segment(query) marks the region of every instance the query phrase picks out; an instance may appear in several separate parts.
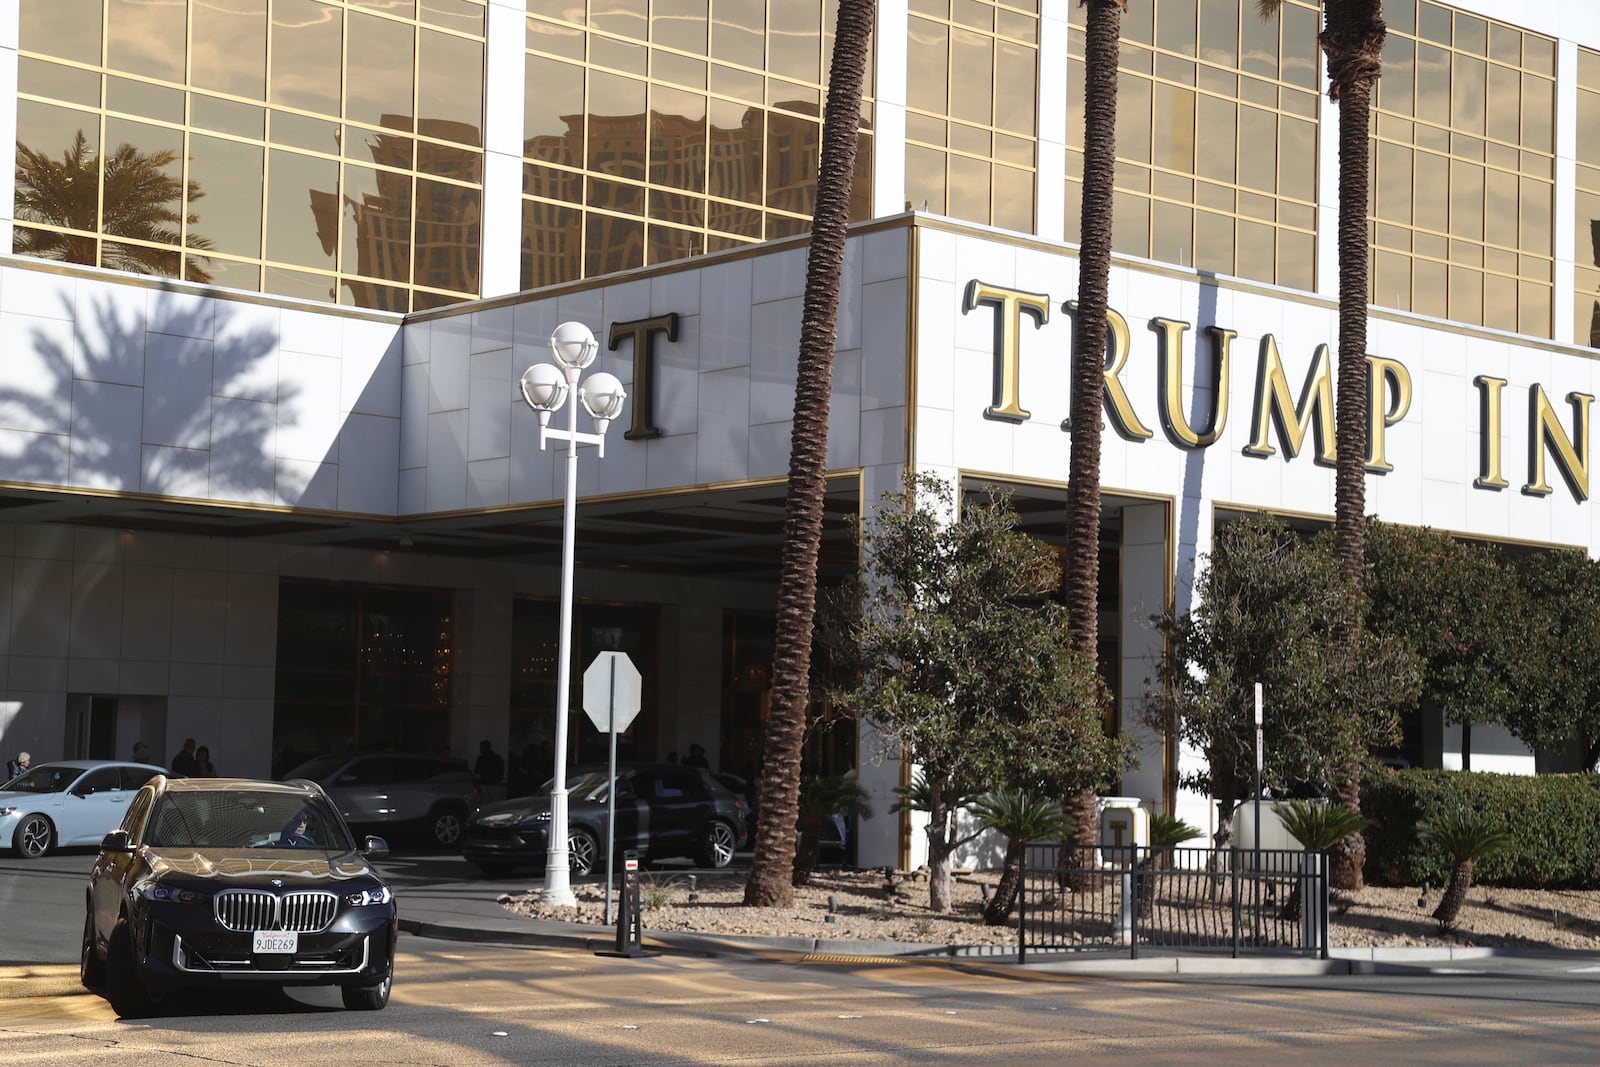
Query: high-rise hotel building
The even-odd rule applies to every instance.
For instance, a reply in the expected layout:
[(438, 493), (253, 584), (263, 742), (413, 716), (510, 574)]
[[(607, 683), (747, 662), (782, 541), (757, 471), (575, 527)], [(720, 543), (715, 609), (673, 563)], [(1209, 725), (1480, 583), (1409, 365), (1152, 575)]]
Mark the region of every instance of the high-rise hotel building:
[[(632, 395), (605, 457), (580, 461), (574, 660), (626, 650), (644, 674), (644, 709), (621, 745), (625, 756), (656, 758), (698, 742), (735, 775), (756, 764), (764, 716), (803, 275), (835, 9), (822, 0), (2, 0), (0, 73), (15, 160), (0, 203), (0, 605), (0, 747), (45, 757), (126, 755), (137, 738), (166, 754), (196, 736), (228, 773), (271, 775), (305, 754), (352, 747), (467, 752), (485, 738), (512, 755), (522, 782), (545, 778), (555, 716), (561, 454), (544, 451), (516, 383), (559, 321), (584, 321)], [(1142, 760), (1120, 786), (1153, 807), (1175, 805), (1176, 746), (1137, 724), (1158, 644), (1148, 616), (1190, 602), (1195, 561), (1228, 515), (1257, 508), (1324, 522), (1332, 515), (1331, 416), (1323, 386), (1335, 340), (1337, 123), (1318, 49), (1319, 4), (1290, 0), (1267, 22), (1251, 0), (1134, 0), (1122, 26), (1112, 339), (1104, 437), (1103, 658)], [(1372, 124), (1370, 513), (1518, 545), (1600, 546), (1589, 478), (1600, 322), (1600, 7), (1549, 0), (1385, 0), (1388, 35)], [(880, 0), (860, 141), (833, 387), (825, 580), (856, 566), (849, 525), (910, 469), (1011, 486), (1031, 532), (1060, 539), (1081, 165), (1083, 13), (1074, 0)], [(855, 764), (881, 797), (902, 771), (879, 759), (868, 727), (816, 734), (808, 756), (821, 769)], [(910, 862), (919, 843), (888, 817), (863, 825), (862, 863)], [(1459, 766), (1460, 736), (1434, 717), (1418, 732), (1411, 759)], [(1531, 771), (1535, 754), (1479, 729), (1473, 766)], [(575, 760), (604, 751), (580, 713), (571, 727)]]

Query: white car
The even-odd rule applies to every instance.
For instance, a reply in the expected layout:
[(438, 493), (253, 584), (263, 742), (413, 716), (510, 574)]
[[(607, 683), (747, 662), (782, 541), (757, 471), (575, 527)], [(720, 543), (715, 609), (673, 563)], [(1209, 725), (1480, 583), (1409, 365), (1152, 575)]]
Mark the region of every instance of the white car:
[(70, 760), (39, 764), (0, 786), (0, 847), (10, 846), (21, 858), (40, 858), (58, 846), (98, 845), (108, 832), (118, 827), (138, 789), (156, 775), (167, 773), (161, 766), (98, 760)]

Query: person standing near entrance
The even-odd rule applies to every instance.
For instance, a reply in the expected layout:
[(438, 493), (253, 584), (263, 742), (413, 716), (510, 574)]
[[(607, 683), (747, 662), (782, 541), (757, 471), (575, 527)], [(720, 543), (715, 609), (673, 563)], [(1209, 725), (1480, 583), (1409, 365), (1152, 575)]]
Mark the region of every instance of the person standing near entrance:
[(13, 760), (7, 760), (5, 781), (9, 781), (27, 771), (32, 763), (30, 753), (22, 750)]
[(209, 747), (200, 745), (194, 752), (194, 768), (191, 776), (200, 777), (217, 777), (218, 773), (211, 761)]
[(192, 738), (186, 738), (180, 752), (173, 757), (171, 767), (172, 777), (189, 777), (195, 775), (195, 763), (196, 741)]
[(146, 743), (141, 740), (134, 742), (132, 749), (132, 758), (134, 762), (148, 765), (152, 764), (151, 755), (149, 747)]
[(505, 767), (502, 757), (493, 750), (491, 741), (483, 740), (480, 744), (480, 752), (474, 764), (473, 773), (484, 801), (503, 799), (504, 795), (503, 782)]

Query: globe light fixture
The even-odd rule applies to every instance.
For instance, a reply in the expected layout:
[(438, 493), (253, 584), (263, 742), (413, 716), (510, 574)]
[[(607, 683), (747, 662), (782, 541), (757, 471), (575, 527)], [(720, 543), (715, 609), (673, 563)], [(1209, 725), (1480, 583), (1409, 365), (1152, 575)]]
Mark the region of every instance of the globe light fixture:
[[(546, 872), (541, 896), (546, 903), (571, 906), (577, 903), (570, 883), (569, 812), (566, 772), (570, 691), (573, 582), (578, 445), (595, 444), (599, 458), (604, 456), (605, 435), (610, 423), (621, 414), (627, 395), (622, 382), (610, 373), (596, 372), (580, 387), (579, 374), (594, 362), (599, 346), (591, 330), (580, 322), (564, 322), (552, 333), (549, 343), (556, 363), (534, 364), (519, 379), (523, 398), (539, 417), (540, 449), (545, 451), (548, 438), (567, 441), (565, 501), (564, 505), (554, 759)], [(574, 392), (579, 400), (568, 408), (567, 429), (549, 428), (550, 415), (560, 410)], [(581, 405), (596, 425), (594, 434), (577, 431), (577, 408)]]

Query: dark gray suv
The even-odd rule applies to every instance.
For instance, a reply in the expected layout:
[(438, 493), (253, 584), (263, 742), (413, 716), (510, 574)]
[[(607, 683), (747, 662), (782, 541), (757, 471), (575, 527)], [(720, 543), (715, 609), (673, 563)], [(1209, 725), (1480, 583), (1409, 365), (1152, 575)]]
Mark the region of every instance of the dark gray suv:
[(459, 847), (468, 817), (477, 806), (476, 783), (464, 760), (451, 757), (388, 753), (318, 755), (283, 775), (284, 780), (306, 779), (320, 784), (356, 833), (376, 832), (397, 835), (410, 832), (428, 845), (449, 849)]

